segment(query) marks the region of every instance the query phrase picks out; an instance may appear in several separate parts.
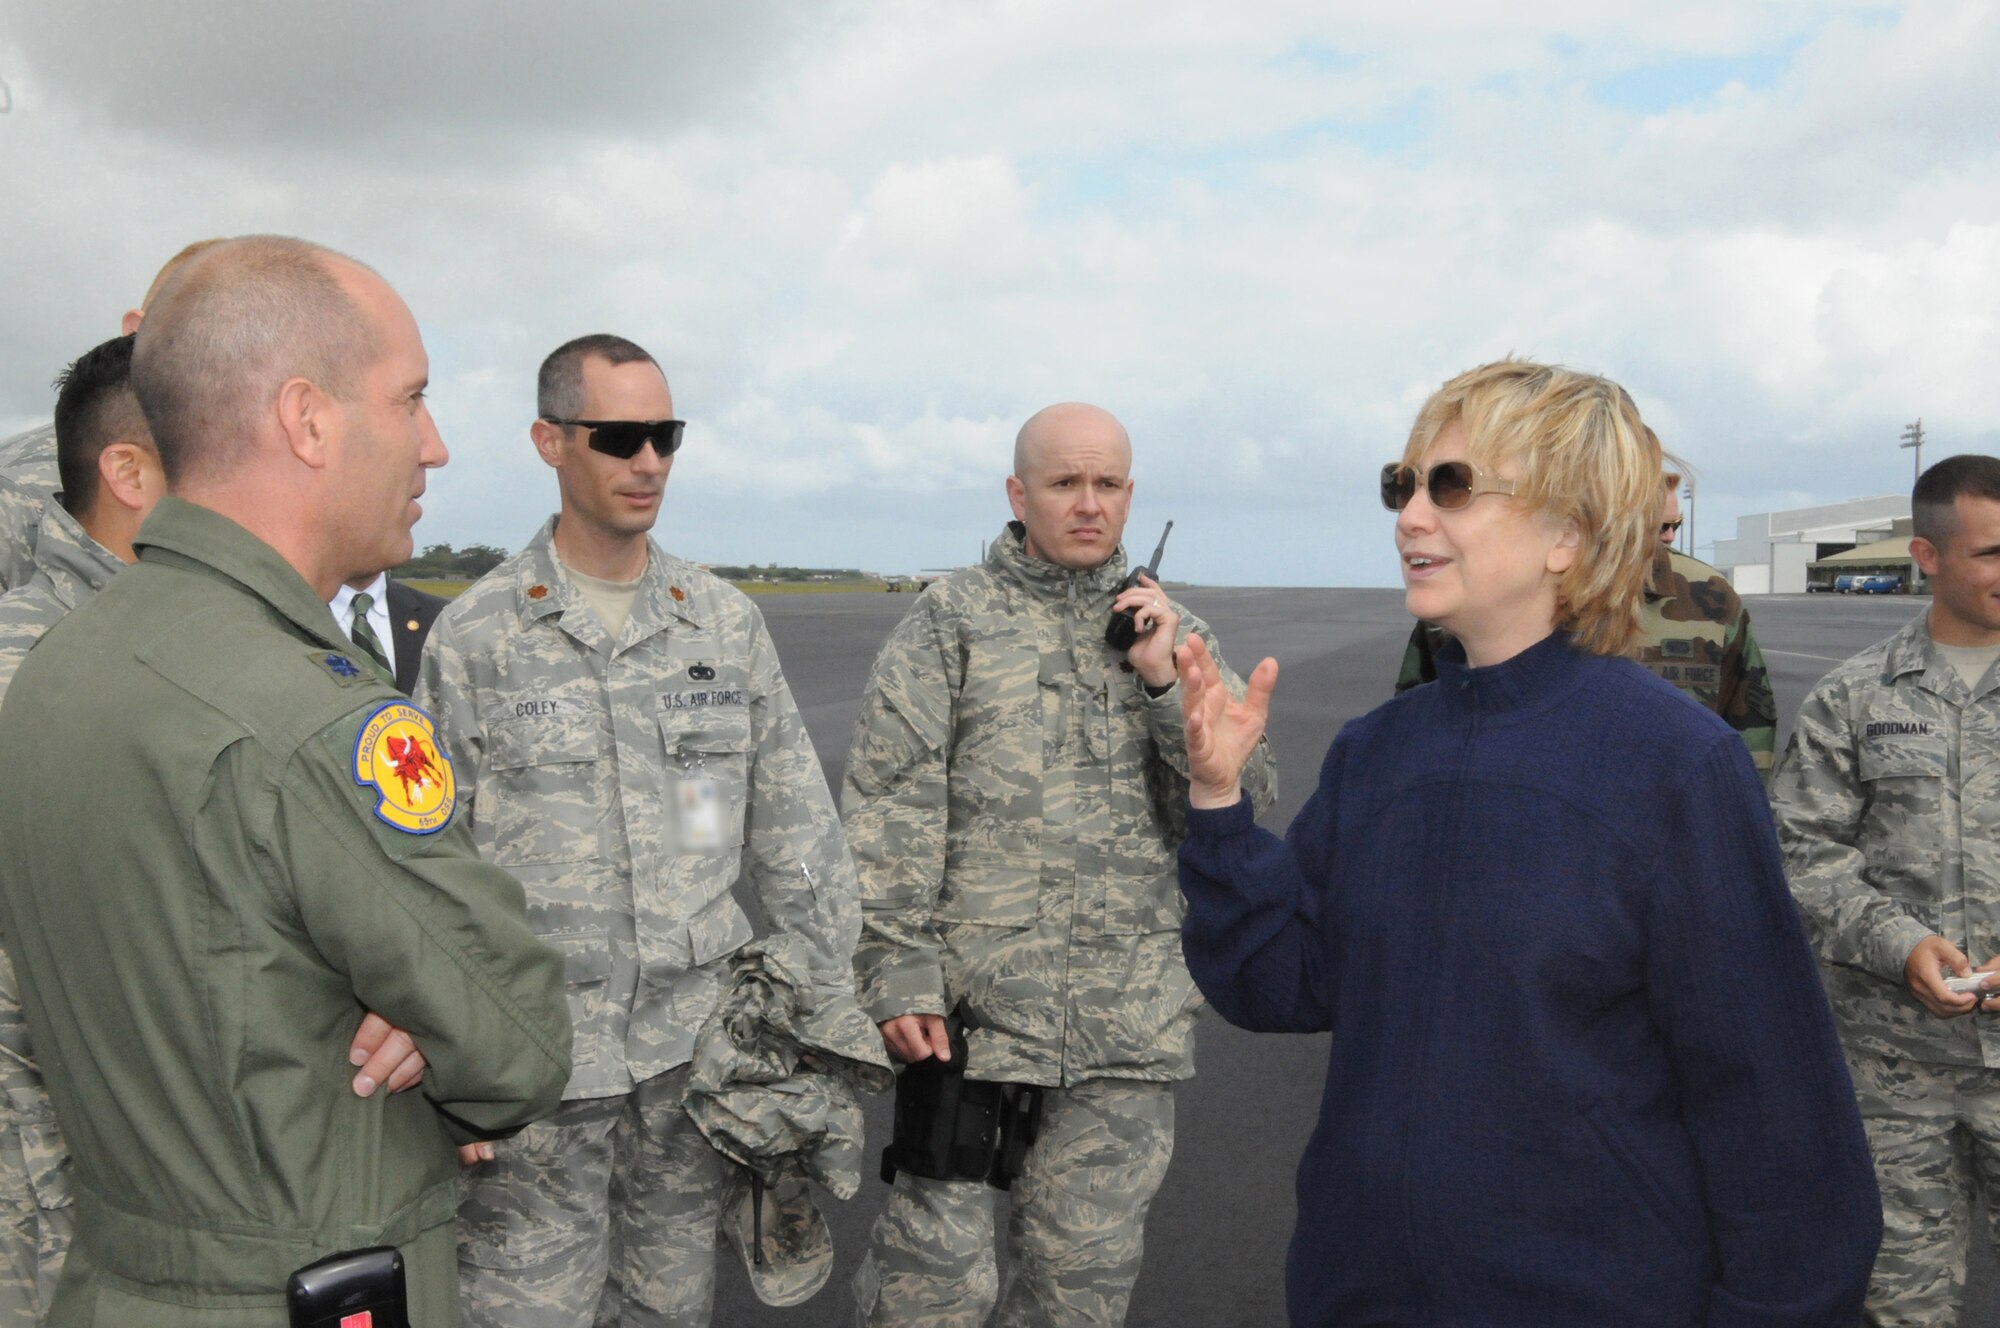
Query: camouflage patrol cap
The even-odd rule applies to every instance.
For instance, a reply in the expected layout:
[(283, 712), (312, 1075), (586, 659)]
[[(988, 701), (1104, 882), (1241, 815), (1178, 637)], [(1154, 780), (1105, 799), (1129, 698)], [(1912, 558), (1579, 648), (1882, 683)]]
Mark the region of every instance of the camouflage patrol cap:
[(726, 1239), (742, 1258), (754, 1292), (762, 1302), (775, 1307), (793, 1307), (811, 1298), (827, 1283), (833, 1267), (833, 1245), (830, 1231), (813, 1195), (809, 1180), (792, 1175), (768, 1184), (752, 1169), (736, 1166), (721, 1209), (720, 1222)]

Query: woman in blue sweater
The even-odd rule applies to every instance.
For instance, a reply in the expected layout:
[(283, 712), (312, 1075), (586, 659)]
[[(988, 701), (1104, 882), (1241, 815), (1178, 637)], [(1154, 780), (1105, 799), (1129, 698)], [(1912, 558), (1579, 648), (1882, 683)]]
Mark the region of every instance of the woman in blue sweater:
[(1222, 1016), (1245, 1029), (1333, 1034), (1320, 1116), (1297, 1172), (1298, 1223), (1288, 1255), (1288, 1306), (1295, 1325), (1503, 1325), (1688, 1328), (1855, 1324), (1881, 1228), (1872, 1167), (1820, 981), (1786, 885), (1761, 785), (1742, 742), (1723, 722), (1620, 654), (1632, 646), (1659, 518), (1661, 457), (1627, 394), (1605, 379), (1511, 360), (1473, 370), (1444, 385), (1421, 410), (1400, 463), (1382, 473), (1412, 614), (1452, 631), (1435, 683), (1406, 693), (1343, 728), (1324, 760), (1317, 790), (1281, 840), (1256, 827), (1235, 775), (1262, 730), (1277, 665), (1266, 659), (1234, 703), (1197, 641), (1180, 659), (1193, 785), (1180, 877), (1189, 902), (1183, 945), (1197, 983)]

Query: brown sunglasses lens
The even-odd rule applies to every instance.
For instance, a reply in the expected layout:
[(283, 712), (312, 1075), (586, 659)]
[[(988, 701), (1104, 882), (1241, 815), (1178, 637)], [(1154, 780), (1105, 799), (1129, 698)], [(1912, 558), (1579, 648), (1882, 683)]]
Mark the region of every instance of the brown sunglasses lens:
[(1432, 505), (1442, 510), (1455, 510), (1468, 506), (1473, 496), (1474, 475), (1469, 462), (1453, 461), (1432, 466), (1427, 475), (1428, 492)]
[(1381, 501), (1389, 511), (1401, 511), (1414, 495), (1416, 484), (1416, 471), (1410, 466), (1391, 463), (1383, 466), (1381, 473)]
[[(1431, 505), (1441, 510), (1457, 510), (1469, 505), (1473, 496), (1474, 473), (1470, 464), (1461, 460), (1436, 464), (1425, 475), (1425, 484)], [(1381, 475), (1381, 499), (1386, 509), (1399, 512), (1404, 509), (1415, 495), (1418, 481), (1418, 471), (1410, 465), (1391, 463), (1383, 467)]]

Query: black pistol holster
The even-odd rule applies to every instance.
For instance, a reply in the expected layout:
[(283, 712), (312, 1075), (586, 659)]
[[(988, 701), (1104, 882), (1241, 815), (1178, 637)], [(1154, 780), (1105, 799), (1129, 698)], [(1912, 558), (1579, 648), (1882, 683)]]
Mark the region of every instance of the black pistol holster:
[(951, 1060), (942, 1062), (935, 1056), (904, 1066), (897, 1077), (892, 1142), (882, 1155), (880, 1175), (885, 1183), (893, 1183), (898, 1172), (942, 1180), (984, 1180), (999, 1189), (1009, 1189), (1039, 1131), (1042, 1107), (1041, 1087), (968, 1079), (965, 1074), (966, 1046), (963, 1021), (956, 1012), (945, 1018)]

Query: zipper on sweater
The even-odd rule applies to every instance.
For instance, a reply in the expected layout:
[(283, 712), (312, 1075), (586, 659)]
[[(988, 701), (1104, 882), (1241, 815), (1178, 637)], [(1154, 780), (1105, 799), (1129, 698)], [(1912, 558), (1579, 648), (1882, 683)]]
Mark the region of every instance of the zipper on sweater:
[[(1427, 1088), (1435, 1040), (1434, 1029), (1442, 996), (1436, 983), (1419, 984), (1418, 1044), (1412, 1090), (1413, 1108), (1404, 1115), (1402, 1170), (1402, 1198), (1407, 1249), (1419, 1299), (1428, 1321), (1435, 1321), (1438, 1311), (1424, 1239), (1418, 1230), (1414, 1197), (1416, 1145), (1431, 1101)], [(1429, 936), (1443, 935), (1443, 919), (1448, 916), (1449, 895), (1460, 852), (1455, 844), (1462, 821), (1467, 776), (1482, 726), (1482, 714), (1474, 708), (1448, 792), (1447, 814), (1433, 843), (1450, 847), (1454, 857), (1439, 864), (1431, 899), (1435, 911), (1424, 921)]]

